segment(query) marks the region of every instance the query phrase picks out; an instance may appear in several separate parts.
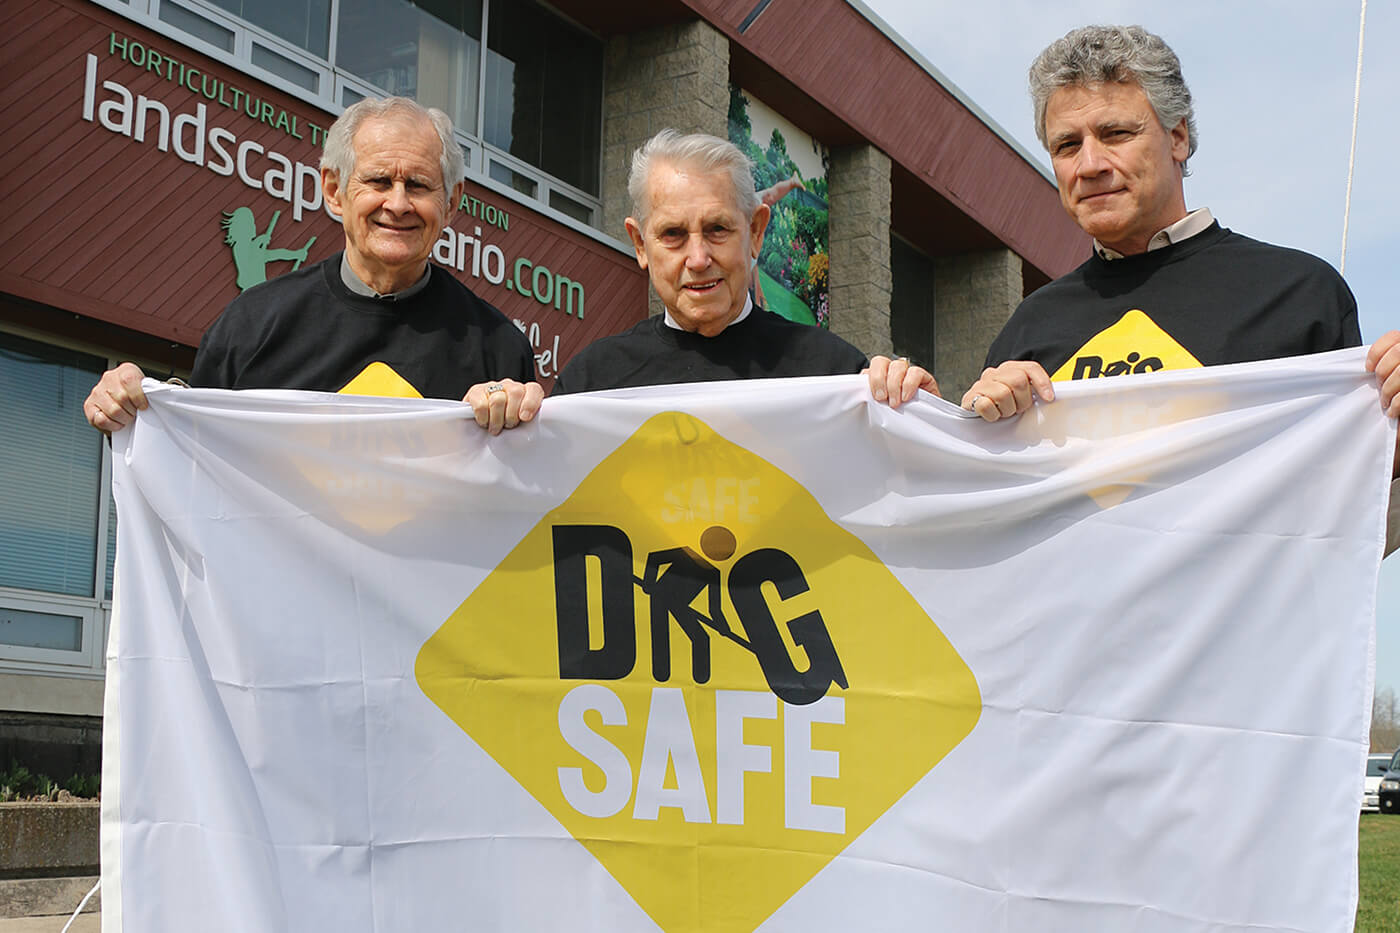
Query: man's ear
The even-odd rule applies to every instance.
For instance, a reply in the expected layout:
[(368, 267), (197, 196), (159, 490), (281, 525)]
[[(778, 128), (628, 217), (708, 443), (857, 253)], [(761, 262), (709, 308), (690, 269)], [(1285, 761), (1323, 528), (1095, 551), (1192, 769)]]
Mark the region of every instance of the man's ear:
[(756, 258), (761, 248), (764, 240), (764, 236), (771, 217), (771, 210), (768, 205), (760, 203), (751, 220), (751, 258)]
[(1171, 152), (1173, 160), (1179, 164), (1186, 162), (1190, 154), (1189, 129), (1186, 118), (1183, 117), (1174, 128), (1170, 131), (1170, 135), (1172, 143)]
[(630, 216), (625, 219), (625, 226), (628, 234), (633, 244), (638, 264), (644, 270), (648, 268), (648, 264), (644, 246), (644, 240), (641, 228), (635, 218)]
[(328, 208), (335, 216), (343, 219), (344, 213), (344, 206), (341, 202), (340, 197), (342, 193), (337, 173), (328, 168), (322, 168), (320, 172), (322, 189), (325, 202)]
[(463, 180), (456, 183), (448, 194), (449, 200), (444, 221), (444, 226), (450, 223), (458, 210), (465, 190), (465, 181)]

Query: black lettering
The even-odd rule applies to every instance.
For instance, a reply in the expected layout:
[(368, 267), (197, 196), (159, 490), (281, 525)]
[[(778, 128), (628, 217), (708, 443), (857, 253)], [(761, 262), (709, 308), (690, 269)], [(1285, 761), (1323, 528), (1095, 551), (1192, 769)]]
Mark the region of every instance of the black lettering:
[(1075, 366), (1072, 379), (1090, 378), (1096, 378), (1101, 375), (1103, 362), (1102, 358), (1097, 356), (1082, 356), (1075, 359)]
[[(563, 525), (552, 528), (560, 679), (616, 680), (627, 676), (635, 666), (636, 646), (631, 544), (624, 531), (609, 525)], [(587, 560), (596, 557), (601, 569), (602, 645), (595, 649), (589, 646)]]
[[(650, 598), (650, 611), (653, 677), (659, 682), (667, 682), (670, 676), (670, 619), (674, 618), (691, 642), (693, 679), (696, 684), (708, 683), (711, 673), (710, 647), (707, 626), (726, 636), (733, 637), (722, 611), (720, 570), (690, 548), (681, 547), (655, 552), (649, 555), (643, 578), (638, 582)], [(701, 594), (708, 592), (708, 618), (691, 605)]]
[(1142, 373), (1162, 370), (1164, 367), (1164, 363), (1158, 356), (1143, 358), (1132, 370), (1135, 373)]
[(810, 590), (800, 568), (790, 555), (774, 548), (763, 548), (746, 555), (735, 563), (729, 575), (729, 592), (769, 686), (779, 698), (792, 705), (807, 705), (823, 697), (833, 681), (845, 689), (848, 684), (838, 656), (820, 613), (815, 610), (786, 623), (793, 642), (805, 651), (809, 664), (806, 671), (798, 671), (787, 651), (762, 590), (764, 583), (772, 583), (780, 600), (791, 599)]
[(1103, 371), (1103, 375), (1107, 377), (1116, 376), (1126, 374), (1130, 371), (1130, 365), (1128, 361), (1119, 360), (1108, 365)]

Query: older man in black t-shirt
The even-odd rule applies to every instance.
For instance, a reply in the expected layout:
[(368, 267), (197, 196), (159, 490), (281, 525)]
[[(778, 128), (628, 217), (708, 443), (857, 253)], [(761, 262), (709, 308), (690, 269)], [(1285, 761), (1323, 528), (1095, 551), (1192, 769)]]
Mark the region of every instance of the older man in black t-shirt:
[[(393, 396), (461, 399), (472, 406), (477, 422), (494, 433), (532, 418), (543, 393), (534, 379), (533, 353), (523, 334), (503, 315), (427, 258), (460, 199), (464, 162), (447, 115), (404, 98), (365, 99), (349, 107), (328, 131), (321, 164), (322, 189), (329, 209), (342, 218), (346, 250), (323, 262), (253, 287), (234, 300), (201, 340), (190, 381), (196, 386), (227, 389), (282, 388)], [(83, 405), (88, 421), (105, 433), (124, 427), (146, 403), (139, 367), (125, 362), (104, 374)]]

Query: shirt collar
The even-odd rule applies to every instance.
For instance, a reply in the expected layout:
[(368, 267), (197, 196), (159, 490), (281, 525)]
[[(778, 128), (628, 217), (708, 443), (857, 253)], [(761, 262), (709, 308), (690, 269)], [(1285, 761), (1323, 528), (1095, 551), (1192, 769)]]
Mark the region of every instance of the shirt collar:
[[(1186, 240), (1206, 230), (1215, 222), (1208, 208), (1199, 208), (1155, 234), (1149, 241), (1146, 250), (1150, 252)], [(1105, 246), (1095, 239), (1093, 245), (1094, 252), (1103, 260), (1115, 260), (1125, 258), (1124, 254)]]
[[(753, 309), (753, 303), (751, 295), (746, 294), (746, 299), (744, 307), (740, 314), (726, 326), (726, 328), (742, 321), (750, 314)], [(674, 318), (669, 308), (664, 310), (664, 323), (669, 327), (678, 330), (684, 330), (678, 322)]]
[(375, 298), (386, 301), (400, 301), (414, 296), (427, 287), (432, 270), (426, 266), (422, 277), (413, 284), (397, 292), (382, 295), (376, 292), (355, 274), (349, 263), (347, 254), (343, 253), (340, 268), (340, 274), (343, 282), (350, 291), (362, 296)]

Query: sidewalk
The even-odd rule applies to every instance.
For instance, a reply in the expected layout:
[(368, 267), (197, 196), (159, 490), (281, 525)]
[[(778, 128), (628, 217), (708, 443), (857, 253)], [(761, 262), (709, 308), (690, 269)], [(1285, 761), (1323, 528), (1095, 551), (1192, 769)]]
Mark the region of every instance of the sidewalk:
[[(97, 881), (96, 875), (88, 876), (30, 879), (9, 879), (0, 881), (0, 933), (60, 933), (78, 905)], [(89, 899), (82, 913), (69, 928), (69, 933), (100, 933), (100, 915), (101, 895), (99, 891)]]
[[(49, 916), (13, 919), (0, 919), (0, 933), (60, 933), (68, 920), (68, 916)], [(69, 929), (69, 933), (101, 933), (100, 915), (96, 913), (84, 913), (77, 918)]]

